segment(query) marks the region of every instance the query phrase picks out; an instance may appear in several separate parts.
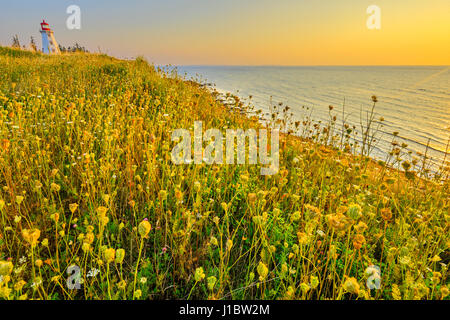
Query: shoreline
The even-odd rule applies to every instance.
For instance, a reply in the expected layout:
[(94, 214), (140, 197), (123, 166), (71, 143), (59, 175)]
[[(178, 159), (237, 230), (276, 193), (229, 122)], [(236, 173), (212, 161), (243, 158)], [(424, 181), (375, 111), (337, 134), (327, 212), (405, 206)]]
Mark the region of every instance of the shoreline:
[[(404, 143), (408, 145), (404, 153), (411, 151), (410, 162), (412, 157), (421, 158), (420, 154), (424, 154), (426, 150), (432, 158), (428, 160), (432, 166), (434, 172), (438, 171), (446, 155), (446, 147), (448, 152), (448, 140), (445, 135), (450, 133), (444, 131), (438, 140), (435, 136), (435, 133), (427, 135), (420, 130), (415, 130), (409, 125), (406, 129), (402, 129), (398, 122), (403, 118), (385, 109), (393, 102), (389, 100), (389, 93), (386, 97), (382, 96), (384, 101), (378, 104), (376, 110), (377, 117), (383, 117), (385, 121), (378, 135), (379, 140), (376, 147), (370, 155), (378, 160), (385, 160), (391, 149), (391, 141), (394, 137), (400, 144)], [(243, 82), (246, 78), (252, 79), (255, 75), (264, 76), (265, 72), (260, 72), (251, 67), (244, 74), (242, 70), (235, 71), (220, 68), (209, 70), (208, 67), (186, 68), (182, 66), (178, 75), (186, 79), (193, 79), (223, 94), (230, 92), (256, 107), (265, 114), (269, 112), (270, 106), (269, 99), (271, 91), (261, 85), (268, 85), (267, 81), (258, 81), (251, 85), (244, 84), (243, 91), (235, 87)], [(306, 98), (300, 98), (288, 92), (286, 88), (279, 94), (275, 94), (276, 100), (281, 102), (290, 101), (289, 106), (293, 106), (290, 111), (295, 114), (295, 119), (302, 121), (309, 117), (309, 111), (300, 106), (315, 106), (308, 109), (313, 110), (311, 119), (325, 124), (330, 120), (328, 116), (328, 104), (337, 106), (332, 113), (339, 118), (334, 130), (342, 131), (341, 121), (344, 116), (348, 124), (357, 126), (359, 132), (359, 110), (356, 103), (362, 99), (350, 96), (355, 102), (345, 107), (346, 115), (341, 115), (342, 107), (336, 100), (342, 96), (346, 97), (350, 92), (339, 91), (333, 99), (320, 98), (321, 103), (319, 108), (317, 103), (300, 102), (311, 100), (306, 92)], [(235, 91), (228, 91), (217, 87), (216, 83), (221, 83), (222, 87), (235, 88)], [(286, 76), (293, 81), (297, 73), (288, 72)], [(273, 90), (278, 90), (277, 81), (273, 85)], [(287, 81), (288, 88), (296, 86)], [(247, 96), (252, 94), (253, 98), (249, 101)], [(412, 102), (402, 103), (406, 107)], [(394, 136), (393, 132), (399, 132), (398, 136)], [(420, 121), (417, 121), (417, 126), (420, 126)], [(356, 141), (361, 142), (361, 136)], [(219, 82), (220, 77), (225, 79)], [(377, 89), (372, 92), (378, 93)], [(270, 78), (271, 72), (267, 76)], [(321, 94), (320, 90), (317, 94)], [(427, 141), (428, 137), (431, 141)]]
[[(236, 107), (234, 102), (229, 102), (230, 99), (241, 98), (225, 90), (217, 89), (211, 84), (204, 84), (190, 80), (186, 81), (197, 83), (196, 84), (210, 91), (214, 99), (225, 106), (232, 113), (239, 109), (240, 115), (243, 115), (254, 121), (254, 110), (251, 114), (247, 110), (247, 106), (241, 107)], [(327, 148), (331, 148), (331, 150), (344, 152), (345, 155), (358, 159), (362, 159), (361, 154), (346, 152), (336, 147), (326, 145), (312, 141), (311, 139), (305, 138), (298, 134), (287, 134), (280, 131), (280, 137), (286, 138), (287, 137), (299, 143), (308, 143), (326, 147)], [(383, 160), (374, 158), (375, 157), (368, 155), (370, 156), (365, 156), (371, 162), (373, 167), (380, 171), (384, 169), (386, 165), (381, 165), (380, 162), (386, 163)], [(414, 169), (409, 172), (413, 172), (416, 177), (425, 182), (429, 183), (433, 181), (433, 177), (420, 177), (416, 175), (421, 171), (417, 169)], [(400, 164), (397, 164), (397, 169), (393, 165), (389, 165), (385, 168), (392, 174), (394, 172), (405, 174), (405, 172), (400, 170)], [(269, 128), (263, 124), (266, 122), (271, 120), (258, 117), (258, 123), (267, 129)], [(441, 172), (432, 170), (429, 172), (435, 175)], [(442, 177), (441, 184), (446, 181), (445, 177)]]

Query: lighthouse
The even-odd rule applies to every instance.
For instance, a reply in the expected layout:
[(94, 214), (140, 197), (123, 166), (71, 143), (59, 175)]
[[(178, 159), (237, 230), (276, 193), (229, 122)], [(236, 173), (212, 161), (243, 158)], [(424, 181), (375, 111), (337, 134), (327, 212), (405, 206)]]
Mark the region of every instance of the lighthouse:
[(44, 21), (40, 24), (41, 28), (40, 32), (42, 36), (42, 52), (46, 54), (59, 54), (61, 53), (59, 47), (59, 46), (54, 36), (54, 34), (47, 23), (43, 20)]

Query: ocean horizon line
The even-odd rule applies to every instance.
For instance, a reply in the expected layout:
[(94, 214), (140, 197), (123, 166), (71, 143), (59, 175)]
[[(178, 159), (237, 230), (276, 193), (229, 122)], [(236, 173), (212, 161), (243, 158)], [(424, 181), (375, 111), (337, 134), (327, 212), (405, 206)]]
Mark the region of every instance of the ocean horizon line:
[[(231, 64), (185, 64), (171, 64), (172, 66), (177, 67), (449, 67), (450, 69), (450, 65), (278, 65), (274, 64), (274, 65), (269, 64), (265, 65), (249, 65), (241, 64), (243, 65), (235, 64), (237, 65)], [(162, 66), (164, 64), (158, 64), (158, 66)]]

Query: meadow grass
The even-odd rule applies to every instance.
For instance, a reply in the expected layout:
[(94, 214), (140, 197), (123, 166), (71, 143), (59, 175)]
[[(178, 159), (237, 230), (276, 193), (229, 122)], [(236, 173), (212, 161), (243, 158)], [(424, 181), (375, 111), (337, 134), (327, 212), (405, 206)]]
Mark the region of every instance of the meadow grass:
[[(151, 66), (142, 58), (126, 62), (101, 54), (69, 54), (53, 57), (0, 47), (0, 298), (7, 299), (441, 299), (448, 299), (449, 221), (448, 160), (434, 176), (426, 168), (426, 155), (422, 162), (412, 157), (394, 136), (390, 158), (383, 163), (358, 154), (358, 144), (351, 142), (356, 128), (345, 124), (340, 132), (335, 128), (336, 119), (330, 106), (330, 123), (321, 126), (307, 119), (302, 122), (292, 122), (286, 109), (275, 105), (269, 126), (280, 126), (284, 133), (280, 138), (280, 171), (274, 176), (260, 176), (260, 165), (174, 165), (171, 160), (171, 132), (178, 128), (192, 129), (195, 120), (202, 120), (204, 128), (261, 128), (258, 117), (230, 110), (230, 106), (218, 100), (217, 95), (195, 82), (182, 79), (173, 72)], [(362, 132), (366, 153), (373, 129), (367, 126)], [(233, 107), (243, 110), (247, 108), (238, 98), (227, 95)], [(381, 288), (370, 290), (365, 283), (379, 277)], [(71, 289), (78, 282), (80, 289)]]

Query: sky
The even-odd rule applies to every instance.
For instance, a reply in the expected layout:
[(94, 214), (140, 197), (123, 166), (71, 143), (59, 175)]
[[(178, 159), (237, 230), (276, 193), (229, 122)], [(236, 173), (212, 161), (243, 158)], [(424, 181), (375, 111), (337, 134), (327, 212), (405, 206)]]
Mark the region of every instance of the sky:
[[(0, 45), (10, 45), (12, 37), (17, 34), (22, 44), (28, 44), (31, 35), (35, 38), (39, 47), (41, 42), (39, 30), (42, 19), (46, 19), (54, 31), (56, 39), (61, 45), (70, 46), (76, 42), (93, 52), (102, 52), (122, 58), (131, 58), (141, 55), (146, 57), (150, 62), (161, 65), (415, 65), (450, 65), (450, 0), (323, 0), (319, 1), (305, 0), (69, 0), (63, 0), (0, 0)], [(65, 12), (70, 5), (79, 5), (81, 12), (81, 30), (69, 30), (65, 24), (70, 15)], [(381, 13), (381, 29), (369, 29), (366, 24), (370, 15), (365, 10), (371, 5), (378, 5)]]

